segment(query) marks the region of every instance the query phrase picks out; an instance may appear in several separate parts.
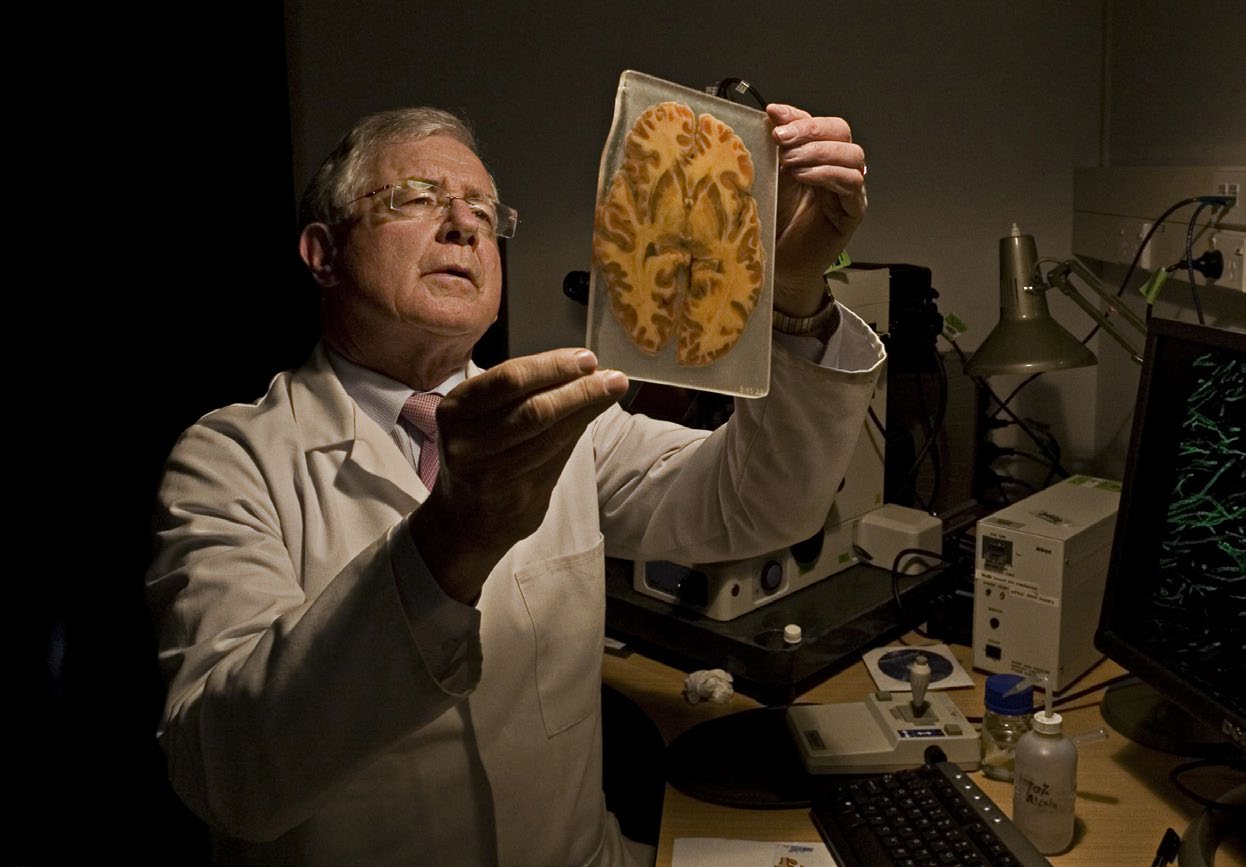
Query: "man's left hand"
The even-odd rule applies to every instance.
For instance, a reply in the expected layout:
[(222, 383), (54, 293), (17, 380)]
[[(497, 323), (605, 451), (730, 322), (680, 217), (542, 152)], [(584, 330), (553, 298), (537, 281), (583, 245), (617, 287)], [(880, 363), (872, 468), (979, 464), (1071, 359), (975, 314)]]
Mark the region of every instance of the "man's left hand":
[(774, 125), (773, 136), (779, 144), (780, 170), (776, 220), (775, 307), (792, 316), (809, 316), (819, 308), (825, 291), (824, 270), (835, 260), (865, 216), (867, 204), (865, 188), (865, 158), (863, 149), (852, 141), (850, 126), (842, 118), (814, 117), (802, 110), (782, 104), (770, 104), (766, 110)]

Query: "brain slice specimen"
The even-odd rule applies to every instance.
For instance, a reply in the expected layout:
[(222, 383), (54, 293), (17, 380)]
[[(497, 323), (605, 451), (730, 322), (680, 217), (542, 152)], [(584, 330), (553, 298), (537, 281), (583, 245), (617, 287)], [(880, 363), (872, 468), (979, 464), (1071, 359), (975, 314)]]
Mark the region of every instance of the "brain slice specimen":
[(764, 257), (756, 202), (750, 193), (755, 175), (748, 150), (730, 127), (707, 113), (698, 117), (686, 105), (667, 101), (645, 110), (626, 137), (623, 159), (595, 216), (594, 260), (607, 284), (613, 314), (640, 351), (656, 356), (676, 334), (676, 360), (680, 365), (701, 367), (723, 356), (734, 347), (758, 301), (764, 278)]

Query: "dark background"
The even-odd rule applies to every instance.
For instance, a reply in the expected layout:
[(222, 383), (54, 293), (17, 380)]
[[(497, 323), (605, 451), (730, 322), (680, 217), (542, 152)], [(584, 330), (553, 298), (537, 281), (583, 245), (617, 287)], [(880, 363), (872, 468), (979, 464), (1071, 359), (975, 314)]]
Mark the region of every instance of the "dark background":
[[(31, 31), (64, 67), (64, 83), (31, 101), (33, 139), (52, 166), (29, 177), (31, 198), (51, 209), (40, 228), (50, 244), (10, 246), (49, 279), (25, 281), (10, 327), (20, 329), (15, 378), (33, 407), (10, 455), (24, 512), (34, 517), (17, 535), (35, 568), (17, 570), (18, 647), (17, 806), (7, 864), (92, 863), (114, 856), (128, 863), (207, 863), (207, 831), (173, 794), (155, 734), (164, 695), (142, 584), (150, 557), (152, 504), (165, 459), (181, 431), (214, 408), (260, 398), (274, 375), (304, 362), (319, 332), (318, 290), (298, 258), (296, 211), (283, 3), (265, 2), (154, 16), (147, 10), (76, 17), (70, 30), (53, 20)], [(477, 361), (492, 365), (506, 356), (505, 289), (502, 315), (478, 347)]]
[(274, 372), (300, 364), (315, 342), (317, 297), (297, 258), (282, 4), (256, 3), (210, 17), (76, 19), (71, 34), (51, 22), (37, 30), (40, 61), (28, 73), (40, 76), (50, 58), (63, 63), (65, 82), (32, 109), (34, 142), (55, 165), (37, 177), (36, 201), (52, 210), (41, 227), (48, 247), (10, 246), (25, 262), (38, 262), (43, 281), (23, 281), (22, 306), (9, 327), (31, 331), (13, 336), (19, 381), (41, 397), (10, 457), (33, 528), (17, 550), (33, 550), (32, 566), (17, 568), (19, 670), (16, 811), (7, 863), (202, 863), (208, 850), (203, 829), (171, 792), (155, 734), (163, 693), (141, 586), (148, 558), (151, 503), (164, 459), (180, 431), (212, 408), (261, 396)]

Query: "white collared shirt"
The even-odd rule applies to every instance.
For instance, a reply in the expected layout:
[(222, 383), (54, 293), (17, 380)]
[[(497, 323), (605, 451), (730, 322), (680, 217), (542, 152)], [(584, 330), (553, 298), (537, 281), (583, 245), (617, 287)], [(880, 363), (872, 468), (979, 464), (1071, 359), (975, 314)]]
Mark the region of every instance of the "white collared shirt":
[[(405, 384), (392, 379), (385, 375), (352, 362), (326, 345), (330, 361), (344, 388), (357, 405), (384, 430), (388, 432), (412, 466), (418, 468), (424, 436), (415, 426), (400, 416), (406, 401), (417, 392)], [(435, 393), (444, 396), (466, 378), (466, 368), (457, 371), (427, 393)]]

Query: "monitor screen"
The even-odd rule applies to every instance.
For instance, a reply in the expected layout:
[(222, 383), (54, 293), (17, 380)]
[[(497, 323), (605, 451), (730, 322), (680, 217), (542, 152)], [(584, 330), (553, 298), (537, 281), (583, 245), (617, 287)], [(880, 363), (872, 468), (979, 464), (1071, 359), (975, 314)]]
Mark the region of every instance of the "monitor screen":
[(1246, 491), (1246, 334), (1154, 318), (1150, 324), (1102, 613), (1095, 641), (1099, 648), (1171, 702), (1246, 751)]

